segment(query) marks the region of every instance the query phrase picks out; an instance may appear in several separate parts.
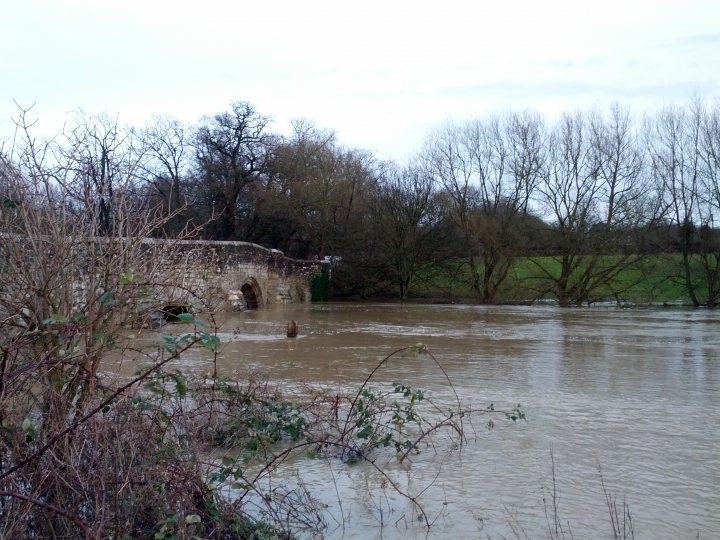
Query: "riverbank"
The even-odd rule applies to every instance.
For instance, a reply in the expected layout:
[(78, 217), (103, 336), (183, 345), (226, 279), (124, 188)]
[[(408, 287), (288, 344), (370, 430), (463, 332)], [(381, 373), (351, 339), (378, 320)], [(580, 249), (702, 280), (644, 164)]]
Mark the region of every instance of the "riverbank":
[[(620, 261), (621, 256), (603, 256), (596, 263), (595, 277), (591, 280), (583, 273), (583, 264), (578, 264), (568, 278), (569, 286), (582, 285), (588, 289), (579, 305), (588, 305), (608, 303), (620, 306), (647, 307), (693, 306), (682, 275), (682, 260), (679, 254), (660, 254)], [(501, 305), (522, 305), (558, 303), (557, 284), (561, 270), (561, 260), (555, 256), (517, 258), (509, 270), (506, 278), (498, 288), (493, 304)], [(471, 286), (472, 280), (466, 261), (455, 260), (434, 265), (421, 271), (411, 283), (407, 300), (422, 303), (463, 304), (478, 304), (478, 296)], [(379, 301), (398, 299), (397, 291), (390, 289), (371, 294), (367, 298)], [(698, 277), (694, 283), (699, 297), (703, 298), (707, 294), (708, 286)], [(581, 284), (580, 279), (585, 279), (588, 283)]]

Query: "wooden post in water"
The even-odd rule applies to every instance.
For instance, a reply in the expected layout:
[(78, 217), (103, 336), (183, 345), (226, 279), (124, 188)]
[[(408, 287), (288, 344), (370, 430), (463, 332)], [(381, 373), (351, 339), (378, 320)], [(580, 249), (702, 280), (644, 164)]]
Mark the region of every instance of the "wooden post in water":
[(297, 325), (295, 321), (293, 320), (289, 320), (287, 326), (287, 337), (289, 338), (293, 338), (297, 336)]

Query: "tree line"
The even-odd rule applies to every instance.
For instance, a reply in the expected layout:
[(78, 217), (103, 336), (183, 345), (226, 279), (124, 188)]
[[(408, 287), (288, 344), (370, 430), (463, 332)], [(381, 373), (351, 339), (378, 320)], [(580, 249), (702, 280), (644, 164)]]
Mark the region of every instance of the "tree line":
[[(504, 302), (503, 288), (520, 258), (535, 268), (532, 298), (554, 298), (562, 305), (578, 305), (595, 300), (628, 268), (640, 268), (647, 257), (672, 252), (678, 262), (669, 278), (679, 281), (693, 305), (717, 306), (720, 299), (720, 232), (716, 220), (720, 213), (720, 104), (696, 100), (685, 106), (667, 108), (638, 120), (618, 105), (606, 111), (571, 112), (550, 123), (534, 112), (510, 112), (436, 128), (408, 164), (384, 161), (367, 151), (341, 145), (335, 134), (304, 120), (294, 121), (289, 136), (271, 132), (269, 119), (248, 102), (233, 102), (228, 109), (187, 126), (170, 117), (157, 117), (144, 127), (124, 126), (108, 116), (77, 113), (58, 136), (41, 144), (33, 138), (29, 111), (22, 111), (16, 123), (22, 136), (3, 144), (0, 192), (5, 209), (24, 203), (11, 189), (7, 171), (54, 167), (55, 182), (73, 186), (63, 204), (80, 219), (96, 219), (98, 234), (123, 236), (128, 230), (128, 211), (117, 212), (117, 204), (130, 205), (137, 216), (161, 216), (163, 225), (154, 234), (172, 238), (192, 233), (206, 239), (247, 241), (278, 249), (295, 258), (342, 257), (342, 264), (332, 268), (336, 294), (409, 298), (418, 282), (438, 273), (462, 281), (478, 303)], [(54, 200), (50, 193), (44, 195), (47, 204)]]

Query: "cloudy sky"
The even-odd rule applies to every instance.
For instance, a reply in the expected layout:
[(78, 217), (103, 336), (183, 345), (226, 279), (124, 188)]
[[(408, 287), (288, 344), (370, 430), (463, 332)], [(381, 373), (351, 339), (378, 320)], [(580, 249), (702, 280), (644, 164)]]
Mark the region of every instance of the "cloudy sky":
[(626, 104), (638, 115), (668, 104), (686, 102), (693, 96), (720, 99), (720, 2), (716, 0), (499, 0), (385, 1), (212, 0), (3, 0), (0, 28), (0, 140), (11, 136), (16, 101), (25, 107), (36, 103), (33, 113), (39, 119), (38, 130), (44, 134), (60, 128), (68, 113), (79, 108), (118, 116), (122, 123), (144, 124), (153, 114), (168, 114), (188, 122), (226, 109), (231, 100), (247, 100), (275, 121), (274, 129), (283, 133), (292, 118), (304, 117), (336, 132), (341, 143), (375, 151), (382, 157), (403, 160), (417, 150), (431, 129), (448, 121), (484, 116), (494, 111), (535, 109), (550, 118), (562, 111), (593, 107), (602, 108), (615, 101)]

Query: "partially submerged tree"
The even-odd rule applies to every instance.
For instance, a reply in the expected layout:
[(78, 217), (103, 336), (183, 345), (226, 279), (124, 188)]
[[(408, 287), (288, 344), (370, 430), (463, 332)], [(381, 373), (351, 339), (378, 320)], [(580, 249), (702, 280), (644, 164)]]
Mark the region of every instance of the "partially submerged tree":
[(575, 305), (613, 297), (622, 291), (611, 289), (620, 282), (616, 279), (627, 269), (637, 264), (642, 255), (639, 251), (641, 231), (650, 229), (661, 216), (655, 189), (644, 174), (644, 166), (638, 142), (627, 112), (615, 107), (606, 119), (597, 114), (583, 115), (579, 113), (563, 116), (550, 135), (547, 165), (538, 189), (540, 202), (552, 218), (553, 236), (549, 249), (555, 252), (551, 257), (555, 264), (548, 264), (547, 259), (532, 259), (561, 306)]
[(720, 213), (720, 192), (718, 185), (720, 166), (718, 159), (718, 149), (720, 145), (720, 114), (718, 105), (708, 110), (701, 102), (695, 101), (690, 109), (669, 108), (662, 111), (650, 124), (649, 142), (648, 146), (654, 174), (661, 181), (670, 219), (677, 231), (677, 242), (681, 260), (681, 268), (672, 277), (682, 283), (694, 306), (705, 305), (715, 308), (720, 301), (720, 243), (717, 217)]
[(400, 300), (406, 300), (412, 287), (423, 270), (427, 271), (435, 262), (435, 258), (441, 250), (441, 231), (440, 222), (443, 218), (435, 194), (433, 177), (418, 166), (400, 167), (389, 163), (379, 181), (377, 191), (372, 200), (366, 233), (368, 237), (365, 244), (369, 249), (364, 249), (364, 260), (359, 264), (367, 271), (383, 277), (397, 289)]

